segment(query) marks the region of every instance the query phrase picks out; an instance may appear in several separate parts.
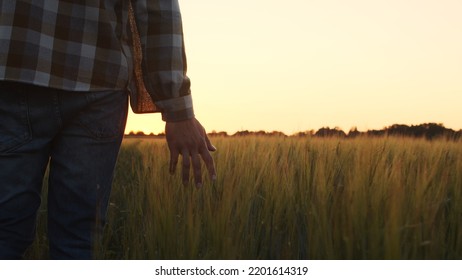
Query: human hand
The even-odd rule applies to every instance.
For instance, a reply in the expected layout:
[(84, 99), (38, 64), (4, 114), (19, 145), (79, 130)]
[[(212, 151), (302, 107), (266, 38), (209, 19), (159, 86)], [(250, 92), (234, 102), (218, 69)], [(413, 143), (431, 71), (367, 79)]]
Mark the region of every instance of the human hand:
[(202, 158), (207, 168), (211, 180), (216, 180), (216, 172), (213, 159), (209, 151), (216, 151), (216, 149), (211, 143), (203, 127), (197, 119), (193, 118), (188, 120), (177, 122), (167, 122), (166, 125), (165, 130), (167, 142), (170, 152), (170, 161), (169, 170), (170, 174), (174, 174), (177, 166), (179, 155), (182, 154), (182, 180), (185, 185), (189, 182), (189, 178), (191, 166), (191, 161), (196, 187), (202, 187), (202, 175), (200, 157)]

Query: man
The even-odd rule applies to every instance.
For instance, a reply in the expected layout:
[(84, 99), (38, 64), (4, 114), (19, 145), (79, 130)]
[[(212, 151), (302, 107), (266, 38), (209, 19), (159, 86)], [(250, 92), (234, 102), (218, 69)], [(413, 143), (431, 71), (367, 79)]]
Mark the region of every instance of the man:
[[(193, 170), (196, 186), (202, 186), (200, 157), (202, 158), (212, 179), (216, 178), (214, 164), (209, 151), (215, 150), (208, 139), (202, 126), (194, 117), (189, 80), (186, 75), (186, 62), (184, 51), (181, 17), (177, 0), (90, 0), (86, 1), (64, 0), (12, 0), (0, 2), (0, 259), (20, 259), (34, 238), (36, 214), (41, 201), (40, 197), (43, 175), (49, 162), (48, 227), (51, 259), (92, 259), (92, 247), (104, 224), (114, 167), (125, 128), (129, 92), (132, 109), (138, 113), (159, 111), (166, 122), (166, 134), (171, 156), (170, 173), (174, 173), (180, 153), (183, 159), (182, 177), (185, 184), (189, 181), (190, 165)], [(134, 75), (135, 59), (132, 33), (137, 30), (129, 20), (130, 10), (138, 28), (141, 53), (138, 75)], [(140, 78), (144, 79), (144, 85), (150, 97), (143, 96), (146, 92), (140, 89)]]

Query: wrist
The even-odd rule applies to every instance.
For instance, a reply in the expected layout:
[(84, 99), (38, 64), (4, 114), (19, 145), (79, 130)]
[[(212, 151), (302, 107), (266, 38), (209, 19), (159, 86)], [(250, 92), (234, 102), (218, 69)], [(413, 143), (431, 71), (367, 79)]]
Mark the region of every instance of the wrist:
[(168, 112), (162, 111), (162, 120), (166, 122), (178, 122), (192, 119), (196, 116), (194, 114), (193, 108), (189, 108), (182, 110), (178, 111), (174, 111)]

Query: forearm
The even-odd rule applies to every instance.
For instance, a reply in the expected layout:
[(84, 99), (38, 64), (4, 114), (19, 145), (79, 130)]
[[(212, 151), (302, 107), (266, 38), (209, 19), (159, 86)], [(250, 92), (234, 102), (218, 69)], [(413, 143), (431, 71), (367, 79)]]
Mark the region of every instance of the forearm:
[(179, 9), (178, 0), (135, 0), (133, 3), (135, 17), (139, 32), (142, 51), (142, 58), (141, 67), (146, 88), (151, 96), (156, 105), (161, 110), (164, 121), (178, 121), (192, 118), (194, 117), (189, 78), (186, 75), (187, 66), (184, 43), (181, 14)]

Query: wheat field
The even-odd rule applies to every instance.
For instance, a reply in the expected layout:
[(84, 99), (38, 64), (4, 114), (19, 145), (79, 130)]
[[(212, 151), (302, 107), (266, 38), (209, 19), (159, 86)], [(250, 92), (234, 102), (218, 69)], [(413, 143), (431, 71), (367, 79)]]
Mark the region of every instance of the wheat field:
[[(217, 137), (211, 139), (218, 149), (213, 156), (217, 165), (218, 179), (213, 183), (206, 179), (202, 189), (182, 185), (180, 176), (170, 176), (168, 172), (168, 151), (164, 139), (136, 138), (125, 138), (119, 157), (102, 246), (97, 249), (96, 256), (101, 259), (370, 259), (462, 259), (462, 143), (442, 140), (430, 141), (418, 139), (384, 137), (347, 139), (333, 138), (260, 137), (249, 136), (245, 137)], [(45, 258), (47, 248), (45, 223), (46, 209), (42, 209), (39, 214), (37, 240), (27, 253), (27, 258), (35, 259)]]

